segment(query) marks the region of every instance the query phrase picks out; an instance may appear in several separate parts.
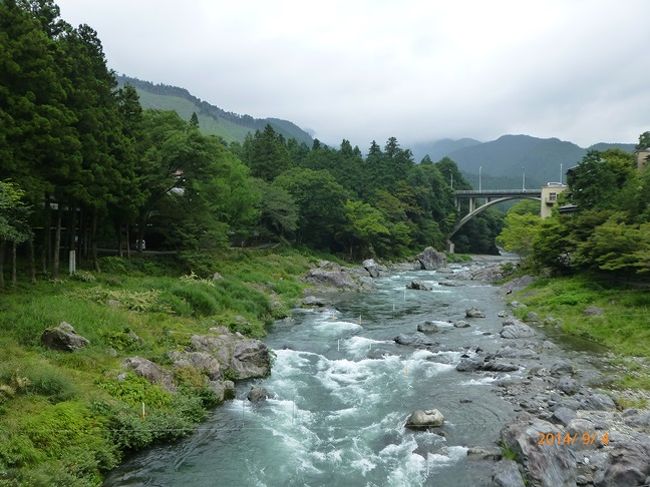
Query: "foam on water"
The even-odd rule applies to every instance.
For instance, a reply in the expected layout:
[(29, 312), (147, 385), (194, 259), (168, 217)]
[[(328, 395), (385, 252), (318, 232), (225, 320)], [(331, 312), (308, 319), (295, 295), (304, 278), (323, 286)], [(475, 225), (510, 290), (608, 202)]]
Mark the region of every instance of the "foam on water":
[(315, 325), (314, 329), (320, 332), (323, 332), (329, 335), (333, 335), (334, 336), (348, 332), (356, 332), (362, 330), (362, 327), (356, 323), (344, 321), (324, 321)]
[(360, 336), (354, 336), (345, 340), (344, 345), (345, 349), (349, 351), (355, 358), (360, 358), (366, 355), (368, 351), (372, 348), (373, 344), (383, 344), (392, 343), (388, 341), (376, 340)]

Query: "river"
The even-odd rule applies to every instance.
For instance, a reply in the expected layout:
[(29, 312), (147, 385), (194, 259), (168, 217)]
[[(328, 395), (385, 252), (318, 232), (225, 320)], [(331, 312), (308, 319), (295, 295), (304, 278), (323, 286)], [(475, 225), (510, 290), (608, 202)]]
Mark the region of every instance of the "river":
[[(292, 319), (277, 322), (265, 341), (276, 353), (272, 376), (254, 383), (268, 389), (275, 397), (259, 404), (251, 404), (245, 397), (251, 383), (238, 384), (237, 398), (216, 409), (195, 434), (175, 444), (156, 447), (136, 455), (108, 477), (106, 487), (129, 486), (342, 486), (425, 485), (446, 487), (490, 485), (490, 472), (485, 463), (467, 457), (467, 447), (494, 446), (500, 429), (514, 414), (512, 405), (497, 395), (492, 382), (508, 374), (491, 372), (463, 373), (454, 370), (466, 346), (492, 352), (504, 343), (498, 334), (502, 321), (496, 314), (505, 308), (497, 287), (485, 283), (460, 279), (464, 266), (456, 264), (442, 271), (414, 271), (398, 273), (376, 279), (376, 290), (366, 293), (346, 293), (335, 296), (332, 309), (296, 310)], [(434, 352), (396, 344), (393, 339), (397, 334), (413, 334), (418, 324), (428, 320), (438, 321), (441, 331), (431, 336), (446, 351)], [(446, 418), (440, 432), (412, 432), (403, 426), (412, 410), (437, 408)], [(446, 321), (464, 319), (466, 309), (474, 306), (486, 312), (487, 319), (473, 319), (469, 328), (456, 328)], [(426, 281), (434, 287), (432, 291), (407, 290), (405, 285), (414, 279)], [(454, 282), (455, 288), (437, 284), (441, 280)], [(524, 372), (509, 372), (514, 377)]]

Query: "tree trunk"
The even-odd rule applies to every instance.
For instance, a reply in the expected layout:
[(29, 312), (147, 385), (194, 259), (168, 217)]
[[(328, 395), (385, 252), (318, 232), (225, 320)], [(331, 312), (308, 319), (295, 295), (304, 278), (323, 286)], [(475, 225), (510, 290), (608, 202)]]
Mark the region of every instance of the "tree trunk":
[(5, 247), (5, 240), (0, 240), (0, 289), (3, 289), (5, 284), (4, 281), (4, 269)]
[(130, 224), (126, 223), (126, 243), (127, 257), (129, 260), (131, 256), (130, 237)]
[(28, 240), (29, 260), (29, 266), (30, 282), (34, 284), (36, 281), (36, 271), (35, 258), (34, 243), (34, 239), (32, 235)]
[(49, 263), (51, 263), (51, 218), (50, 195), (45, 193), (45, 201), (44, 212), (45, 210), (43, 233), (42, 267), (42, 273), (47, 276)]
[(142, 252), (143, 248), (142, 243), (144, 239), (145, 231), (145, 213), (140, 214), (140, 219), (138, 229), (137, 250), (138, 252)]
[(12, 274), (11, 272), (12, 287), (15, 287), (17, 284), (17, 244), (14, 240), (14, 242), (12, 242)]
[(97, 209), (93, 209), (92, 225), (91, 234), (91, 245), (92, 261), (94, 269), (98, 272), (102, 271), (101, 270), (99, 265), (97, 247), (97, 233), (98, 217), (98, 213)]
[(54, 247), (53, 252), (53, 279), (59, 279), (60, 263), (60, 246), (61, 242), (62, 222), (63, 205), (59, 202), (59, 207), (57, 211), (57, 217), (55, 235)]
[[(71, 214), (69, 219), (70, 225), (68, 229), (68, 243), (69, 241), (68, 250), (76, 252), (77, 238), (77, 207), (76, 203), (73, 203), (70, 208)], [(78, 260), (77, 255), (75, 255), (75, 260)], [(69, 257), (69, 251), (68, 254)]]
[(121, 223), (116, 224), (116, 228), (118, 236), (118, 253), (119, 257), (123, 257), (123, 246), (122, 231), (122, 227)]

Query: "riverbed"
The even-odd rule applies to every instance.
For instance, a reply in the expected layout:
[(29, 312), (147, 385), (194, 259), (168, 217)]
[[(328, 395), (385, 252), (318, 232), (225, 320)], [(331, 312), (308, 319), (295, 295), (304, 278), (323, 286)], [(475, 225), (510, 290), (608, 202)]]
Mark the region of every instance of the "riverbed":
[[(455, 366), (464, 358), (497, 351), (506, 341), (499, 336), (505, 303), (498, 287), (468, 278), (465, 266), (456, 264), (439, 271), (409, 271), (389, 274), (375, 279), (375, 290), (363, 293), (341, 293), (332, 298), (331, 307), (296, 310), (291, 318), (276, 323), (266, 341), (276, 356), (271, 377), (238, 385), (236, 399), (215, 410), (193, 435), (176, 444), (160, 446), (136, 455), (109, 476), (105, 486), (307, 486), (376, 486), (391, 485), (472, 486), (491, 485), (491, 464), (467, 455), (468, 447), (495, 447), (501, 429), (517, 412), (499, 393), (496, 384), (511, 380), (522, 380), (525, 368), (512, 372), (458, 372)], [(445, 424), (437, 430), (416, 432), (405, 428), (405, 422), (412, 410), (437, 408), (445, 417)], [(440, 331), (427, 337), (439, 343), (428, 349), (399, 345), (392, 340), (399, 334), (414, 334), (418, 325), (428, 320), (436, 323)], [(251, 404), (245, 397), (252, 384), (266, 388), (273, 396), (263, 403)], [(470, 327), (457, 329), (451, 323), (464, 319), (468, 308), (482, 309), (487, 318), (469, 319)], [(432, 286), (430, 291), (405, 289), (414, 278)]]

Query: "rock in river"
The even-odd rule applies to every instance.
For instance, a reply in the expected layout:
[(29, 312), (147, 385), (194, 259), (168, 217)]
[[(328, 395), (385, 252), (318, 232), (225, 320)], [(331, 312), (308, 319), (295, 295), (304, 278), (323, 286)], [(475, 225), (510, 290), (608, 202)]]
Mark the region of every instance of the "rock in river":
[(431, 409), (429, 410), (417, 410), (412, 413), (407, 420), (406, 427), (412, 429), (424, 429), (432, 427), (438, 427), (442, 425), (444, 421), (444, 416), (436, 409)]
[(507, 339), (512, 339), (529, 338), (534, 336), (536, 334), (532, 328), (525, 324), (518, 322), (506, 325), (506, 323), (510, 322), (504, 322), (504, 326), (500, 332), (500, 337)]
[(252, 386), (248, 394), (247, 395), (247, 399), (251, 402), (255, 403), (265, 401), (269, 396), (268, 391), (264, 388), (260, 387)]
[(484, 318), (486, 317), (484, 312), (476, 308), (469, 308), (471, 309), (467, 309), (465, 313), (467, 319), (468, 318)]
[(417, 327), (417, 331), (424, 333), (436, 333), (440, 331), (439, 327), (434, 323), (430, 321), (425, 321), (424, 323), (420, 323)]
[(430, 347), (439, 345), (439, 343), (432, 340), (425, 336), (420, 333), (411, 335), (401, 334), (394, 338), (394, 340), (397, 344), (409, 346), (422, 347)]
[(407, 289), (429, 291), (433, 288), (432, 287), (421, 281), (415, 280), (406, 285)]
[(45, 347), (62, 351), (74, 351), (85, 347), (89, 345), (89, 340), (78, 334), (70, 324), (66, 322), (61, 322), (58, 326), (46, 329), (41, 336), (41, 342)]
[(367, 259), (363, 261), (362, 265), (365, 270), (369, 273), (370, 277), (375, 278), (379, 277), (380, 275), (380, 268), (376, 261), (373, 259)]
[(423, 252), (417, 255), (417, 259), (420, 264), (422, 270), (435, 270), (445, 266), (447, 262), (447, 259), (445, 254), (436, 250), (432, 247), (426, 247)]
[(512, 460), (504, 459), (495, 464), (492, 477), (493, 485), (497, 487), (525, 487), (525, 484), (517, 463)]

